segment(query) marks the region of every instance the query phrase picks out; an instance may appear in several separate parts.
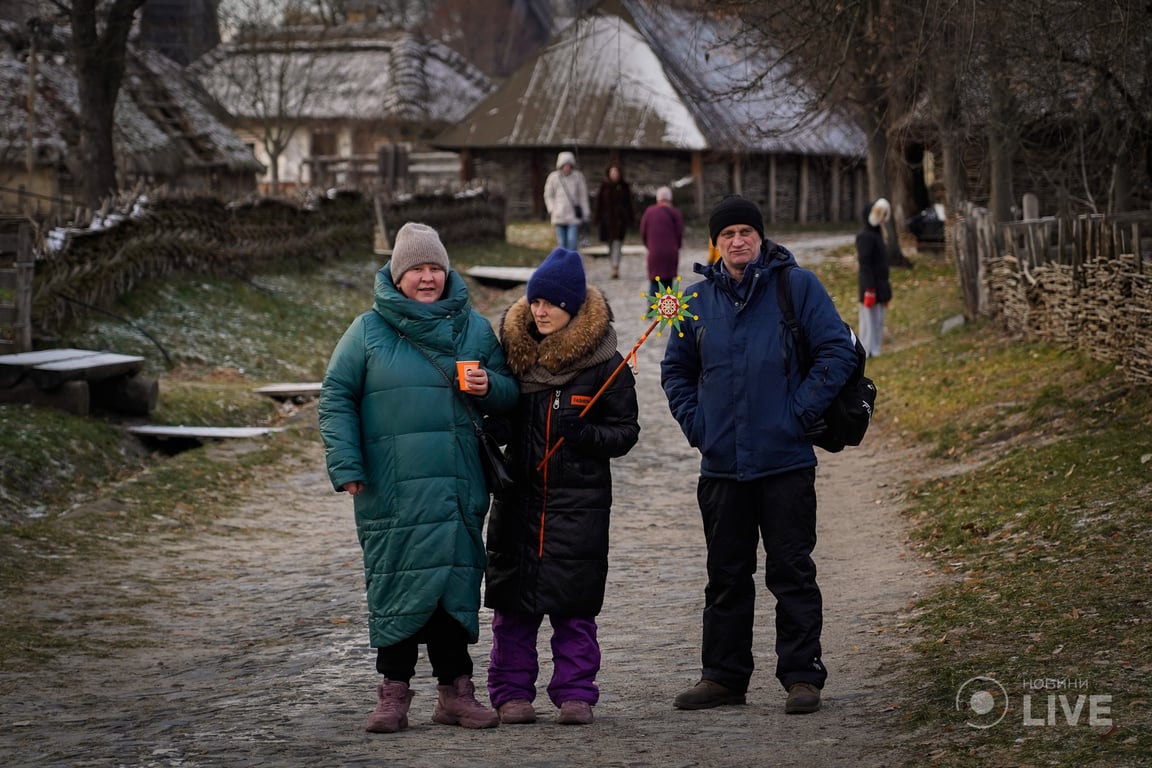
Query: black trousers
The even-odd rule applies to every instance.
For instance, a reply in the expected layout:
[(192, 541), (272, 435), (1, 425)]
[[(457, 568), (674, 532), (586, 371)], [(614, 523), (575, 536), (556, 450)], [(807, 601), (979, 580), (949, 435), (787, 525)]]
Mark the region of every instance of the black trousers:
[(811, 556), (816, 543), (816, 517), (815, 468), (807, 468), (746, 482), (700, 477), (697, 493), (707, 545), (707, 583), (703, 616), (702, 676), (739, 692), (746, 692), (754, 667), (752, 651), (758, 546), (762, 537), (765, 555), (765, 584), (776, 599), (776, 676), (785, 688), (802, 681), (823, 687), (827, 674), (821, 659), (822, 597), (816, 582), (816, 568)]
[(418, 647), (421, 642), (426, 644), (429, 664), (440, 685), (451, 685), (455, 679), (463, 675), (471, 676), (473, 672), (473, 663), (468, 650), (468, 634), (464, 627), (438, 605), (436, 610), (418, 633), (398, 643), (385, 647), (378, 648), (376, 667), (378, 672), (391, 680), (408, 684), (415, 673), (415, 666), (418, 659)]

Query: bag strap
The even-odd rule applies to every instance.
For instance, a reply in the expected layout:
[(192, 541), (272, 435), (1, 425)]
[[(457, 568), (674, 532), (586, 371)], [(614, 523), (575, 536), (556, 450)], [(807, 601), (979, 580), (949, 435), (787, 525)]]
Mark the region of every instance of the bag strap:
[(785, 323), (793, 337), (802, 371), (806, 373), (812, 366), (811, 353), (807, 343), (806, 337), (796, 318), (792, 298), (790, 282), (790, 275), (794, 265), (789, 264), (781, 269), (776, 281), (777, 300), (783, 314)]
[(473, 405), (468, 402), (460, 391), (457, 385), (445, 371), (425, 349), (401, 332), (397, 331), (399, 338), (407, 342), (423, 356), (428, 360), (447, 382), (451, 391), (460, 398), (478, 435), (483, 432), (483, 428), (472, 415)]

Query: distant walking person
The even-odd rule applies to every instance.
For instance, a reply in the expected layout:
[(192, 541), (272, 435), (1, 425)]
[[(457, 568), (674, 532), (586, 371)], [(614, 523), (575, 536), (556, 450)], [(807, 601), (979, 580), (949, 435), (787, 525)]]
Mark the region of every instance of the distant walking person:
[(641, 218), (640, 231), (641, 239), (647, 250), (647, 267), (650, 293), (655, 293), (658, 287), (657, 278), (666, 285), (670, 285), (679, 272), (679, 255), (683, 243), (684, 223), (681, 213), (672, 205), (673, 192), (668, 186), (661, 186), (656, 193), (656, 203), (647, 208)]
[(887, 306), (892, 297), (887, 252), (883, 235), (883, 226), (890, 215), (890, 204), (885, 198), (879, 198), (864, 211), (865, 222), (855, 239), (858, 263), (858, 297), (860, 302), (858, 334), (867, 355), (873, 357), (880, 355)]
[(608, 167), (596, 197), (596, 220), (599, 226), (601, 240), (608, 243), (611, 268), (611, 276), (614, 280), (619, 277), (623, 242), (627, 232), (634, 224), (634, 209), (630, 185), (624, 179), (618, 166), (614, 164)]
[[(363, 552), (370, 643), (376, 649), (377, 705), (364, 726), (368, 732), (391, 733), (407, 728), (411, 688), (421, 642), (438, 683), (438, 699), (431, 716), (435, 722), (472, 728), (498, 726), (498, 715), (476, 700), (468, 645), (477, 642), (481, 582), (485, 564), (482, 530), (490, 499), (482, 471), (474, 424), (486, 413), (498, 413), (514, 406), (518, 389), (490, 323), (470, 305), (466, 283), (449, 265), (447, 253), (434, 228), (409, 222), (397, 232), (391, 260), (376, 275), (373, 307), (354, 320), (334, 349), (322, 386), (317, 415), (332, 487), (352, 495), (357, 533)], [(450, 378), (458, 360), (479, 361), (460, 381)]]
[(544, 189), (544, 202), (552, 224), (555, 229), (558, 247), (573, 251), (578, 250), (580, 227), (587, 222), (590, 214), (588, 188), (584, 175), (576, 167), (576, 160), (573, 152), (563, 151), (558, 154), (555, 170), (547, 176)]
[[(581, 257), (578, 252), (555, 249), (528, 281), (526, 296), (513, 304), (500, 323), (500, 336), (510, 366), (520, 382), (520, 397), (508, 427), (508, 465), (516, 481), (511, 491), (496, 496), (488, 525), (485, 605), (494, 609), (488, 681), (489, 698), (505, 724), (536, 722), (537, 634), (546, 614), (551, 624), (552, 676), (547, 687), (548, 696), (559, 709), (558, 723), (573, 725), (591, 724), (600, 693), (596, 681), (601, 662), (596, 619), (603, 605), (607, 581), (612, 488), (610, 460), (624, 455), (636, 444), (640, 428), (634, 376), (619, 352), (610, 308), (600, 289), (587, 286)], [(542, 469), (538, 469), (547, 451), (564, 438)], [(615, 370), (621, 370), (598, 398), (593, 400)]]

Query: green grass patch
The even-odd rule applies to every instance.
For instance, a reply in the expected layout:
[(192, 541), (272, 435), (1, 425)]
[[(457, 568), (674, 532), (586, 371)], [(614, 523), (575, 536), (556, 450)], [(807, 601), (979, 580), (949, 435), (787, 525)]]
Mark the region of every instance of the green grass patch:
[[(928, 476), (907, 484), (907, 514), (914, 543), (945, 577), (944, 585), (912, 606), (907, 626), (918, 639), (913, 657), (900, 660), (900, 690), (912, 692), (899, 705), (909, 744), (905, 765), (955, 767), (1042, 765), (1144, 766), (1151, 751), (1148, 686), (1152, 681), (1152, 533), (1152, 387), (1126, 381), (1110, 366), (1073, 351), (1007, 339), (995, 329), (976, 323), (942, 335), (937, 323), (959, 304), (952, 283), (927, 279), (918, 263), (912, 271), (893, 270), (894, 300), (890, 315), (891, 352), (869, 361), (869, 372), (878, 381), (877, 425), (922, 448), (931, 459)], [(987, 718), (956, 709), (961, 686), (975, 676), (989, 676), (1005, 687), (1008, 709), (1003, 721), (990, 728), (971, 728), (998, 714), (1004, 697), (993, 690), (996, 707)], [(1108, 719), (1114, 727), (1089, 724), (1089, 695), (1110, 697)], [(920, 308), (900, 320), (896, 309), (914, 296)], [(1068, 723), (1079, 701), (1082, 707), (1075, 725)]]

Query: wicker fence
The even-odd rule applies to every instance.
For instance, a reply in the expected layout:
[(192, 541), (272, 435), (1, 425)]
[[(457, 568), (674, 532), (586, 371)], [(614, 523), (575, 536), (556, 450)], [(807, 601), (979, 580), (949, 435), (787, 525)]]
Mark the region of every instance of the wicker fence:
[(956, 225), (954, 241), (961, 275), (973, 273), (972, 264), (978, 264), (979, 300), (974, 308), (967, 299), (969, 313), (984, 315), (1013, 335), (1083, 350), (1094, 358), (1113, 362), (1133, 380), (1152, 382), (1152, 213), (1081, 217), (992, 224), (984, 212), (973, 211)]
[[(110, 308), (116, 299), (143, 281), (178, 273), (248, 276), (263, 270), (301, 267), (327, 261), (353, 250), (370, 251), (378, 215), (371, 200), (351, 190), (299, 204), (269, 198), (231, 205), (214, 198), (173, 198), (150, 201), (143, 210), (119, 217), (115, 224), (95, 229), (71, 231), (62, 248), (44, 249), (36, 263), (33, 284), (32, 321), (35, 335), (50, 335), (93, 308)], [(478, 195), (462, 199), (452, 197), (422, 198), (395, 203), (380, 211), (392, 233), (406, 219), (422, 220), (439, 229), (446, 243), (504, 238), (503, 201)]]

